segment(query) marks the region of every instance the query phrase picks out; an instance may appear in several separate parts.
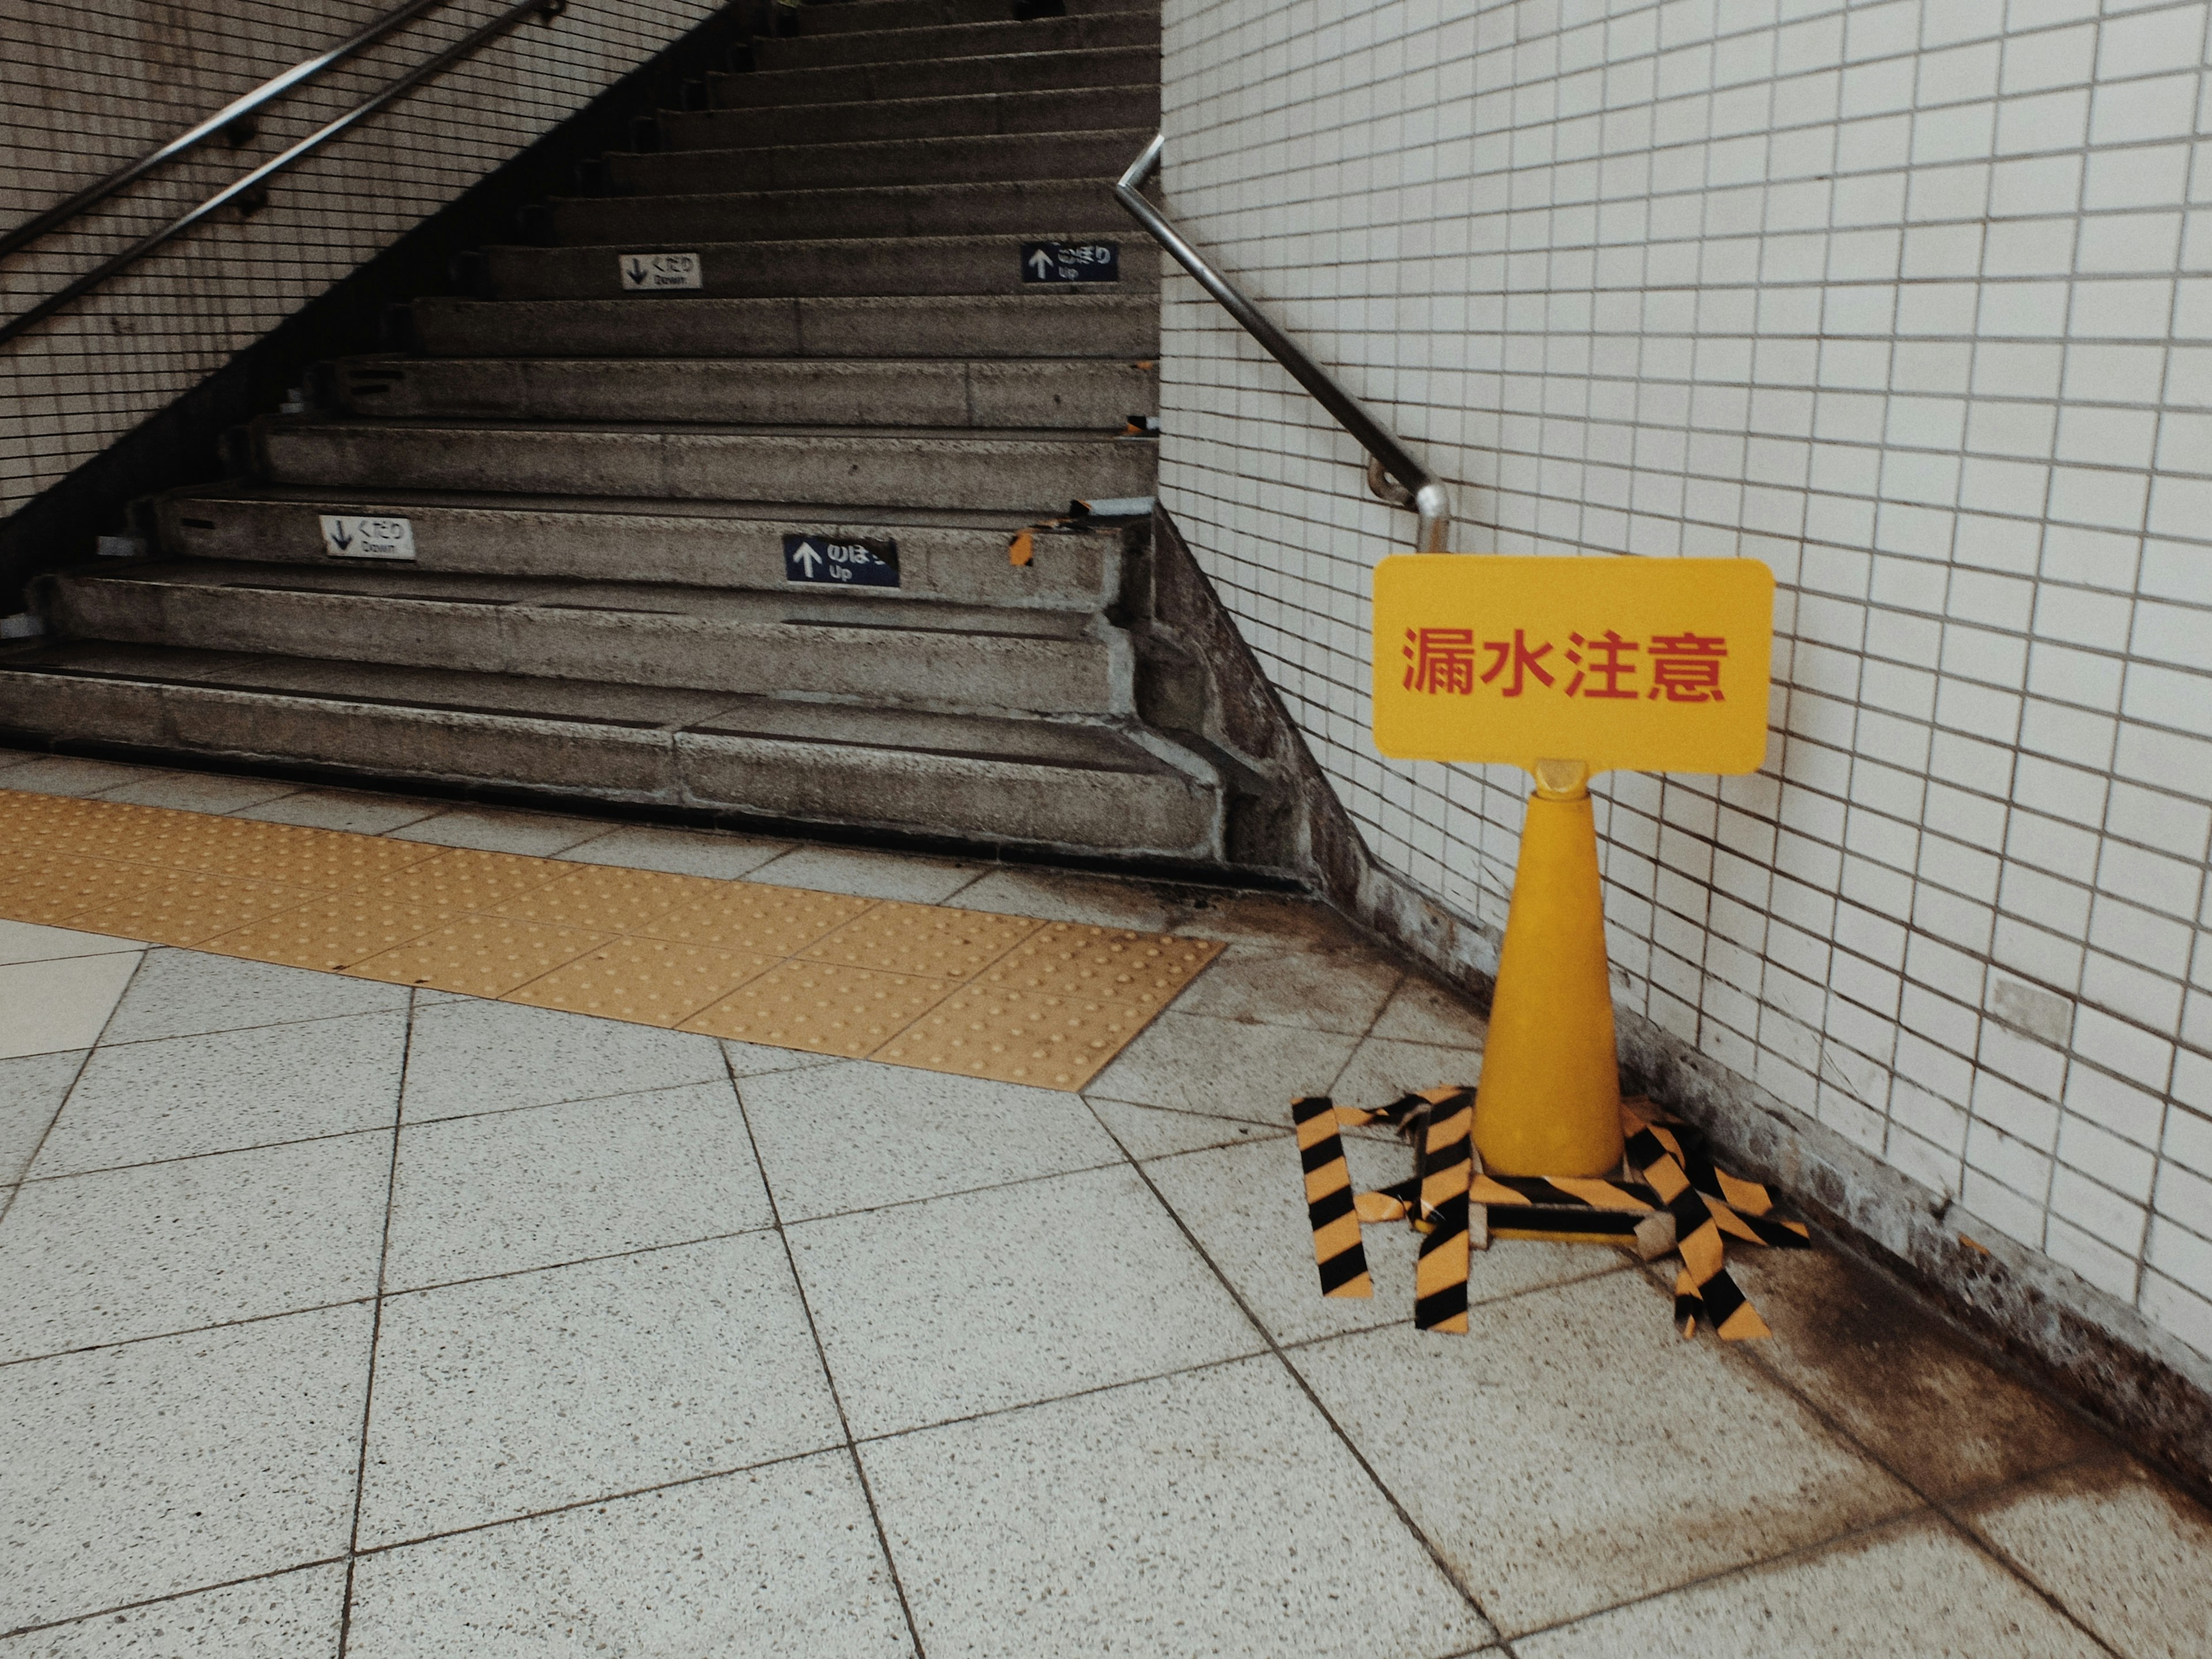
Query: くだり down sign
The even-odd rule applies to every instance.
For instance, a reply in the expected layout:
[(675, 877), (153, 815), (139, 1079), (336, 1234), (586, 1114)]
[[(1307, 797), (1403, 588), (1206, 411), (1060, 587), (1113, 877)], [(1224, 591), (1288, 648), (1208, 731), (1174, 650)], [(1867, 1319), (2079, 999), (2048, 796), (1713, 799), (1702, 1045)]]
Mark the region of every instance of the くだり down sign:
[(1765, 750), (1773, 594), (1772, 572), (1758, 560), (1411, 555), (1387, 558), (1376, 568), (1374, 596), (1374, 736), (1378, 750), (1390, 757), (1522, 764), (1546, 759), (1584, 761), (1593, 772), (1615, 769), (1729, 774), (1758, 770)]

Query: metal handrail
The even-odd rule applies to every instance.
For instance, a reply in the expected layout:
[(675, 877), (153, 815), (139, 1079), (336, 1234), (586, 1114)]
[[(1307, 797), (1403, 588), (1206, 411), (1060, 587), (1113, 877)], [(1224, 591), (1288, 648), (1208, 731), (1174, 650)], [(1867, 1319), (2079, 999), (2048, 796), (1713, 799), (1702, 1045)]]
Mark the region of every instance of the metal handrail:
[(398, 27), (449, 0), (407, 0), (348, 39), (281, 73), (236, 99), (186, 131), (0, 236), (0, 258), (5, 258), (43, 237), (231, 125), (253, 114), (295, 87), (365, 49)]
[[(1413, 507), (1419, 515), (1418, 551), (1447, 552), (1455, 506), (1448, 486), (1426, 469), (1205, 258), (1139, 190), (1160, 164), (1164, 135), (1157, 135), (1114, 186), (1119, 203), (1224, 307), (1243, 328), (1312, 394), (1370, 456), (1367, 471), (1370, 489), (1396, 505)], [(1402, 489), (1386, 492), (1385, 481), (1394, 481)]]
[(388, 82), (372, 97), (247, 173), (198, 205), (109, 258), (23, 313), (0, 325), (0, 345), (10, 342), (226, 205), (252, 193), (270, 179), (292, 167), (309, 155), (536, 13), (550, 22), (565, 9), (566, 0), (523, 0), (414, 69)]

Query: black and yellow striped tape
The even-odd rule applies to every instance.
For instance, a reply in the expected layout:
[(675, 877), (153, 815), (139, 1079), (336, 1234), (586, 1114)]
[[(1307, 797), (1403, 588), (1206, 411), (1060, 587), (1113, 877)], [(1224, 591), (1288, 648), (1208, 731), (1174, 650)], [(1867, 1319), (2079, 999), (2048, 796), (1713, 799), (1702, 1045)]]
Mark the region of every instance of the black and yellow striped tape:
[[(1316, 1261), (1325, 1296), (1371, 1297), (1372, 1282), (1359, 1233), (1361, 1224), (1409, 1220), (1425, 1234), (1416, 1268), (1415, 1323), (1421, 1329), (1463, 1334), (1468, 1328), (1468, 1277), (1473, 1236), (1513, 1237), (1629, 1244), (1648, 1261), (1673, 1249), (1683, 1260), (1676, 1282), (1675, 1321), (1686, 1338), (1704, 1317), (1726, 1341), (1771, 1335), (1771, 1332), (1725, 1267), (1725, 1237), (1772, 1248), (1809, 1249), (1805, 1224), (1779, 1218), (1764, 1186), (1729, 1175), (1713, 1164), (1695, 1130), (1651, 1118), (1641, 1100), (1624, 1103), (1627, 1170), (1639, 1178), (1502, 1177), (1482, 1173), (1472, 1146), (1473, 1089), (1449, 1085), (1410, 1095), (1376, 1109), (1340, 1108), (1323, 1096), (1293, 1102)], [(1394, 1127), (1418, 1146), (1418, 1171), (1407, 1182), (1354, 1194), (1339, 1129), (1379, 1124)]]
[(1334, 1103), (1326, 1096), (1298, 1098), (1292, 1103), (1316, 1263), (1324, 1297), (1364, 1298), (1372, 1297), (1372, 1284), (1360, 1236), (1360, 1224)]

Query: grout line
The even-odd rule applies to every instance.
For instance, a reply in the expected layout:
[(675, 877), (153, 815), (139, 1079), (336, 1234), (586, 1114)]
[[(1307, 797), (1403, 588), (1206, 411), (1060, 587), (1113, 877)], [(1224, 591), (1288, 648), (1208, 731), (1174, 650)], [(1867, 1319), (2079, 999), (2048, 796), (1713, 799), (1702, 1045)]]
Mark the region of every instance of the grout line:
[(956, 1198), (963, 1198), (1119, 1168), (1124, 1160), (1119, 1156), (1107, 1161), (1012, 1178), (973, 1188), (955, 1189), (851, 1209), (835, 1211), (774, 1224), (780, 1229), (800, 1228), (824, 1222), (886, 1212)]
[(212, 1322), (200, 1326), (163, 1330), (0, 1360), (0, 1370), (130, 1346), (174, 1338), (234, 1329), (282, 1319), (368, 1304), (374, 1299), (372, 1293), (327, 1303), (306, 1304), (270, 1312)]
[(387, 1168), (386, 1204), (380, 1242), (379, 1270), (374, 1302), (356, 1472), (356, 1492), (347, 1545), (346, 1569), (337, 1659), (345, 1659), (351, 1632), (356, 1566), (358, 1551), (382, 1318), (387, 1281), (399, 1151), (399, 1123), (411, 1053), (416, 998), (410, 992), (406, 1034), (399, 1076), (393, 1091), (391, 1158)]
[(1101, 1119), (1099, 1127), (1121, 1146), (1125, 1159), (1230, 1297), (1295, 1386), (1306, 1397), (1376, 1489), (1428, 1555), (1443, 1577), (1485, 1622), (1510, 1655), (1500, 1626), (1449, 1563), (1438, 1545), (1419, 1524), (1289, 1358), (1275, 1337), (1178, 1211), (1162, 1193), (1147, 1171)]
[(910, 1598), (892, 1549), (878, 1504), (859, 1451), (844, 1401), (790, 1242), (734, 1068), (726, 1073), (769, 1207), (772, 1228), (784, 1251), (788, 1273), (815, 1346), (822, 1376), (839, 1419), (845, 1454), (859, 1482), (886, 1570), (896, 1594), (915, 1659), (926, 1659), (926, 1651)]
[(36, 1141), (22, 1164), (21, 1174), (0, 1198), (0, 1222), (3, 1222), (24, 1186), (30, 1184), (31, 1172), (60, 1117), (82, 1081), (91, 1060), (143, 968), (147, 953), (143, 951), (116, 996), (100, 1031), (85, 1048), (76, 1070)]
[(764, 1222), (757, 1225), (557, 1261), (388, 1289), (383, 1293), (385, 1301), (444, 1291), (602, 1263), (617, 1261), (723, 1242), (774, 1230), (773, 1224)]
[(334, 1555), (289, 1565), (264, 1572), (201, 1584), (163, 1595), (109, 1605), (60, 1619), (0, 1631), (0, 1639), (7, 1641), (118, 1615), (131, 1611), (181, 1601), (194, 1596), (252, 1583), (268, 1582), (319, 1567), (335, 1565), (346, 1559), (342, 1555)]
[(446, 1529), (421, 1534), (362, 1547), (355, 1552), (355, 1559), (368, 1559), (423, 1545), (660, 1493), (816, 1458), (836, 1455), (842, 1448), (833, 1443), (755, 1462), (706, 1470), (647, 1486), (602, 1493)]

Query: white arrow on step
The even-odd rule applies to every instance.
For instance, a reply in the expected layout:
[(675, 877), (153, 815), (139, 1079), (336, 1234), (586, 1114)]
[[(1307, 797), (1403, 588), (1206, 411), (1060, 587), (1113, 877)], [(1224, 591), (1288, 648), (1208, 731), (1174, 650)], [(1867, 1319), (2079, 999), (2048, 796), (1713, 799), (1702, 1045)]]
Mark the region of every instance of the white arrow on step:
[(795, 556), (804, 567), (806, 576), (811, 579), (822, 561), (822, 556), (810, 542), (803, 542)]
[(1040, 248), (1030, 255), (1029, 262), (1035, 270), (1040, 281), (1048, 276), (1054, 268), (1054, 262)]

